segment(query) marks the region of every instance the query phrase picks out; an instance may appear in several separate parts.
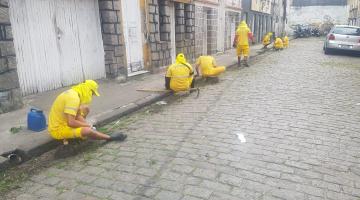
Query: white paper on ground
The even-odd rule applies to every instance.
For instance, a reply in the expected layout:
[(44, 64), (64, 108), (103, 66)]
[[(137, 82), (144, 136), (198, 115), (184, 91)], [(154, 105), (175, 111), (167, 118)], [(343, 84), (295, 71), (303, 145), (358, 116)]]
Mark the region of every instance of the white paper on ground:
[(166, 105), (168, 103), (165, 101), (159, 101), (155, 103), (158, 105)]
[(246, 140), (245, 136), (241, 133), (237, 133), (238, 139), (239, 139), (241, 143), (245, 143), (246, 141)]

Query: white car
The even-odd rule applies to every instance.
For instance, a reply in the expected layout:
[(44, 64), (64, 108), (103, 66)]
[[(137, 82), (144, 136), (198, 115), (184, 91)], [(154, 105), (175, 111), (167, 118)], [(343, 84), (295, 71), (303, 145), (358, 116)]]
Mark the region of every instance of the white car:
[(330, 31), (327, 35), (326, 38), (324, 45), (324, 50), (325, 54), (327, 54), (332, 50), (356, 51), (360, 52), (360, 27), (355, 26), (341, 25), (335, 25)]

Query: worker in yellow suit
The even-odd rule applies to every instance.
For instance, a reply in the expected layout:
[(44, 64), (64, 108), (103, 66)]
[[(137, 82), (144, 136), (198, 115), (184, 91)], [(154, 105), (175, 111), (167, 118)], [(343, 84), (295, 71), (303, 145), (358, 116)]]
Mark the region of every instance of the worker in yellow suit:
[(289, 46), (289, 39), (287, 35), (286, 34), (283, 38), (283, 42), (284, 48), (288, 48)]
[(102, 140), (113, 141), (121, 141), (125, 140), (127, 136), (124, 134), (119, 133), (111, 136), (100, 132), (95, 129), (91, 124), (86, 121), (86, 117), (90, 110), (89, 105), (92, 101), (92, 96), (100, 96), (98, 92), (98, 85), (95, 81), (91, 80), (86, 80), (86, 81), (75, 86), (70, 89), (63, 92), (56, 98), (51, 108), (49, 115), (49, 121), (48, 130), (53, 138), (57, 140), (64, 140), (77, 138), (86, 139), (86, 138)]
[(184, 54), (181, 53), (176, 56), (176, 62), (168, 67), (165, 77), (165, 85), (166, 89), (168, 89), (174, 91), (174, 92), (185, 91), (189, 90), (191, 88), (189, 87), (194, 88), (194, 79), (193, 81), (194, 72), (192, 66), (188, 63), (187, 62), (185, 57)]
[(249, 39), (253, 40), (252, 41), (252, 43), (254, 43), (254, 39), (253, 35), (251, 31), (248, 27), (245, 21), (241, 21), (236, 31), (236, 35), (233, 44), (234, 49), (235, 47), (237, 48), (238, 64), (239, 68), (241, 65), (241, 57), (244, 56), (244, 60), (243, 61), (245, 66), (248, 67), (249, 67), (248, 63), (248, 59), (250, 51), (249, 46)]
[(271, 39), (273, 34), (274, 33), (270, 32), (268, 33), (264, 36), (262, 44), (263, 44), (263, 49), (266, 49), (268, 45), (272, 44), (271, 43)]
[[(195, 68), (198, 75), (199, 75), (201, 71), (201, 76), (206, 77), (210, 77), (217, 76), (224, 72), (226, 69), (226, 67), (224, 66), (217, 66), (214, 57), (210, 56), (201, 56), (197, 59), (196, 64), (196, 68)], [(199, 69), (200, 67), (200, 71)]]
[(282, 50), (284, 47), (283, 42), (280, 37), (277, 37), (275, 41), (274, 46), (275, 50)]

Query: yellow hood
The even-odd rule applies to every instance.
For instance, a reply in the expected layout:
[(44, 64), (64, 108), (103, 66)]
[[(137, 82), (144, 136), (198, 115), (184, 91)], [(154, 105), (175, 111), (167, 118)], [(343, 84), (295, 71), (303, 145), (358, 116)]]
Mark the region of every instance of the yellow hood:
[(87, 80), (83, 83), (81, 83), (72, 87), (72, 89), (76, 91), (79, 95), (80, 99), (80, 104), (90, 104), (92, 101), (93, 92), (96, 96), (99, 96), (98, 89), (98, 85), (95, 81), (91, 80)]
[(245, 21), (241, 21), (237, 29), (237, 30), (244, 29), (248, 29), (248, 27)]
[(183, 53), (181, 53), (177, 55), (176, 59), (176, 63), (181, 64), (186, 64), (187, 62), (185, 57)]
[(188, 63), (186, 59), (184, 54), (182, 53), (181, 53), (177, 55), (176, 59), (176, 63), (178, 64), (182, 64), (187, 66), (191, 69), (192, 69), (191, 65)]

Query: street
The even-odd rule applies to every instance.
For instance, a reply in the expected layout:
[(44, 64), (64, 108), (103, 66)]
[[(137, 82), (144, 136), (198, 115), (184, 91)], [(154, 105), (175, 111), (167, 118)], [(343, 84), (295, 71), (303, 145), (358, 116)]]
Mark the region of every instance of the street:
[(121, 143), (109, 143), (89, 152), (85, 156), (79, 155), (67, 159), (33, 176), (18, 189), (10, 192), (4, 199), (80, 199), (145, 200), (149, 199), (162, 200), (198, 200), (202, 199), (219, 200), (250, 200), (301, 199), (314, 200), (318, 199), (343, 200), (360, 199), (360, 58), (341, 55), (324, 55), (322, 49), (323, 41), (316, 38), (292, 40), (289, 48), (282, 51), (267, 53), (250, 62), (251, 68), (229, 69), (220, 79), (219, 83), (202, 86), (199, 98), (195, 98), (195, 94), (167, 99), (168, 104), (160, 106), (156, 112), (146, 112), (135, 114), (126, 126), (119, 127), (117, 131), (127, 131), (128, 139)]

